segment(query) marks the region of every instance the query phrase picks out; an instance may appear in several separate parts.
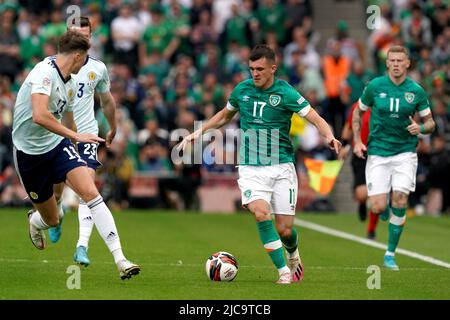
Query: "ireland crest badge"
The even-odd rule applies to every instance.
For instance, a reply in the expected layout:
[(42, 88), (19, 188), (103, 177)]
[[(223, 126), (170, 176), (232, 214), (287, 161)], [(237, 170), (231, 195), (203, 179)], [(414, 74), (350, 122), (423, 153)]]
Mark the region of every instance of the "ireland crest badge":
[(269, 96), (269, 101), (270, 105), (274, 106), (274, 107), (278, 105), (281, 101), (281, 97), (278, 95), (273, 94)]
[(410, 92), (406, 92), (405, 95), (405, 99), (408, 103), (412, 103), (414, 101), (415, 95), (415, 94)]

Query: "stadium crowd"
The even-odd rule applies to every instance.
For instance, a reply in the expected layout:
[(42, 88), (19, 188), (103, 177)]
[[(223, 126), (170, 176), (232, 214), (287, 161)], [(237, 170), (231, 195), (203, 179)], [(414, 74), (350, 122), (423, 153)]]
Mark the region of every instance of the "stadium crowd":
[[(371, 32), (367, 43), (360, 43), (354, 39), (345, 20), (336, 21), (336, 33), (332, 38), (326, 39), (324, 49), (319, 48), (320, 35), (314, 28), (314, 12), (310, 0), (97, 0), (47, 1), (19, 0), (0, 3), (0, 205), (23, 205), (26, 196), (16, 176), (12, 159), (11, 122), (15, 96), (20, 85), (33, 66), (45, 57), (56, 54), (56, 38), (66, 31), (67, 8), (71, 5), (80, 6), (82, 15), (90, 17), (93, 35), (89, 54), (107, 63), (111, 79), (111, 91), (117, 103), (118, 131), (111, 149), (99, 148), (99, 158), (103, 165), (99, 180), (104, 198), (125, 207), (129, 199), (129, 182), (135, 173), (153, 174), (159, 177), (160, 206), (171, 207), (171, 202), (166, 198), (167, 190), (176, 190), (184, 194), (193, 192), (201, 185), (202, 177), (210, 173), (230, 174), (236, 171), (235, 165), (174, 165), (170, 158), (172, 148), (178, 141), (170, 141), (170, 133), (177, 128), (193, 129), (194, 121), (208, 119), (224, 106), (233, 87), (250, 76), (247, 65), (251, 48), (257, 43), (267, 43), (276, 51), (278, 62), (277, 76), (294, 85), (327, 120), (338, 138), (348, 112), (359, 97), (367, 82), (385, 71), (386, 52), (391, 45), (400, 44), (407, 46), (411, 53), (412, 65), (409, 76), (421, 84), (429, 95), (437, 128), (433, 135), (420, 137), (418, 146), (419, 162), (416, 192), (410, 196), (410, 207), (435, 215), (450, 210), (450, 10), (447, 0), (369, 0), (366, 5), (377, 4), (381, 9), (380, 25)], [(301, 160), (306, 155), (321, 159), (333, 159), (333, 154), (323, 145), (317, 131), (298, 118), (294, 118), (291, 132), (299, 158), (298, 171), (305, 171)], [(216, 149), (216, 157), (235, 151), (237, 142), (227, 140), (222, 150)], [(107, 123), (97, 102), (97, 116), (101, 135), (108, 131)], [(238, 128), (240, 122), (236, 118), (227, 128)], [(184, 199), (186, 208), (193, 207), (193, 199)]]

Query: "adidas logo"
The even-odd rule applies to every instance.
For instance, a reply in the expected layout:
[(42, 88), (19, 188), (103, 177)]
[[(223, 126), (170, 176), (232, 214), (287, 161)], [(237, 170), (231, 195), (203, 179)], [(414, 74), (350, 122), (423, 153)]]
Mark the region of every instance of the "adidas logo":
[(93, 219), (92, 216), (88, 216), (83, 219), (84, 220), (92, 220)]
[(109, 239), (116, 236), (116, 234), (112, 231), (108, 234), (107, 239)]

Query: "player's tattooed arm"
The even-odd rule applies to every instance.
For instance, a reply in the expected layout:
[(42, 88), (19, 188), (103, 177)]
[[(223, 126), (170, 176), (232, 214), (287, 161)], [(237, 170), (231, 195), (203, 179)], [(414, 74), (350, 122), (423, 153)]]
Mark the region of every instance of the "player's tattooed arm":
[(356, 107), (353, 112), (352, 119), (352, 126), (353, 134), (354, 146), (353, 150), (354, 154), (360, 158), (364, 159), (365, 158), (364, 154), (367, 150), (367, 148), (362, 142), (360, 132), (361, 134), (361, 120), (363, 111), (359, 108), (361, 107)]

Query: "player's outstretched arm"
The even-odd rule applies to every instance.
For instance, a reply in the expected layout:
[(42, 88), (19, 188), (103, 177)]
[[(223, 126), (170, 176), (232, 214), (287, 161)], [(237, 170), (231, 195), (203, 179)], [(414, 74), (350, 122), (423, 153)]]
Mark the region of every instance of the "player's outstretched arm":
[(99, 93), (99, 95), (103, 112), (108, 122), (110, 129), (107, 134), (105, 144), (107, 148), (109, 148), (116, 134), (117, 127), (116, 116), (116, 104), (112, 95), (109, 91), (104, 93)]
[(32, 108), (32, 118), (33, 122), (41, 126), (54, 133), (67, 138), (71, 139), (73, 141), (80, 142), (95, 143), (102, 142), (105, 140), (93, 134), (81, 134), (74, 131), (66, 127), (62, 124), (50, 113), (48, 109), (49, 101), (49, 96), (44, 94), (39, 93), (31, 94)]
[(330, 149), (335, 150), (336, 154), (339, 154), (339, 152), (342, 146), (341, 142), (337, 140), (334, 136), (330, 127), (326, 121), (313, 109), (311, 108), (310, 110), (305, 117), (309, 122), (316, 126), (316, 127), (321, 135), (325, 138), (326, 142)]
[(232, 111), (225, 107), (211, 118), (197, 130), (184, 138), (181, 143), (177, 146), (177, 150), (184, 150), (188, 143), (195, 140), (199, 137), (205, 132), (210, 129), (217, 129), (221, 127), (230, 122), (233, 117), (237, 112), (237, 110)]

